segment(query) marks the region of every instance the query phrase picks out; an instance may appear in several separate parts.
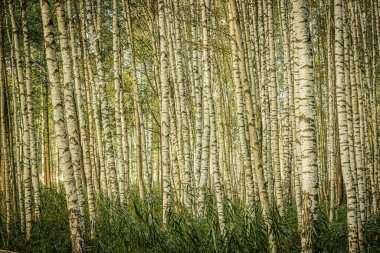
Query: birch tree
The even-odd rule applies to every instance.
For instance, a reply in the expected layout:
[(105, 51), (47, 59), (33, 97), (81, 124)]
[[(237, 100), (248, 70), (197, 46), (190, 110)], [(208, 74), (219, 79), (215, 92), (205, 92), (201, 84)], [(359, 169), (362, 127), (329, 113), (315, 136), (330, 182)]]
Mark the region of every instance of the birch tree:
[(334, 0), (334, 14), (335, 36), (334, 48), (335, 52), (335, 75), (338, 119), (338, 124), (339, 142), (343, 176), (346, 188), (347, 198), (347, 223), (348, 227), (349, 249), (350, 252), (358, 252), (358, 238), (357, 215), (357, 210), (356, 193), (351, 170), (350, 169), (350, 165), (348, 141), (347, 114), (346, 107), (345, 87), (344, 76), (343, 33), (343, 15), (342, 6), (343, 4), (341, 0)]
[(299, 97), (298, 101), (299, 113), (300, 143), (300, 148), (302, 163), (302, 199), (303, 203), (302, 216), (302, 223), (303, 225), (301, 233), (302, 252), (314, 252), (314, 243), (313, 232), (317, 214), (318, 188), (317, 169), (316, 134), (315, 119), (316, 115), (315, 106), (314, 83), (314, 71), (309, 29), (308, 26), (308, 9), (306, 1), (293, 1), (294, 19), (294, 32), (297, 37), (296, 42), (296, 59), (299, 69)]
[[(102, 118), (102, 124), (104, 131), (105, 149), (105, 153), (107, 165), (106, 167), (108, 170), (110, 182), (110, 190), (112, 198), (116, 200), (119, 194), (118, 186), (116, 169), (115, 165), (114, 146), (111, 129), (110, 122), (109, 108), (109, 104), (106, 92), (106, 88), (107, 86), (105, 78), (104, 68), (104, 64), (100, 54), (100, 48), (99, 35), (94, 26), (93, 21), (93, 12), (89, 1), (87, 1), (85, 6), (86, 10), (86, 18), (89, 30), (90, 37), (90, 41), (92, 45), (94, 50), (97, 73), (98, 85), (99, 90), (100, 94), (100, 101), (101, 107), (100, 111)], [(106, 193), (108, 189), (103, 189)], [(95, 123), (98, 125), (100, 123)]]
[(26, 92), (23, 65), (23, 61), (21, 55), (21, 51), (15, 14), (14, 11), (14, 2), (9, 1), (9, 12), (11, 20), (12, 30), (12, 37), (16, 64), (17, 76), (16, 82), (20, 92), (20, 98), (22, 121), (23, 129), (22, 133), (23, 147), (23, 171), (25, 206), (26, 237), (27, 242), (30, 238), (32, 225), (32, 183), (31, 185), (32, 175), (30, 157), (30, 140), (29, 123), (27, 103), (27, 96)]
[(51, 84), (51, 95), (53, 110), (54, 124), (61, 166), (64, 172), (64, 184), (67, 201), (67, 206), (69, 214), (70, 231), (71, 235), (72, 247), (72, 252), (80, 252), (84, 251), (84, 238), (81, 229), (81, 223), (76, 184), (74, 174), (71, 154), (67, 131), (67, 127), (64, 119), (65, 115), (64, 104), (62, 97), (61, 84), (55, 49), (55, 40), (53, 30), (53, 22), (51, 18), (49, 3), (45, 0), (41, 0), (40, 3), (42, 16), (45, 48), (47, 65), (49, 76), (49, 80)]
[(266, 224), (269, 230), (269, 243), (271, 252), (277, 252), (277, 247), (274, 236), (270, 229), (272, 224), (270, 216), (270, 210), (269, 199), (265, 181), (261, 153), (260, 155), (259, 148), (259, 144), (257, 138), (257, 131), (253, 111), (252, 98), (248, 82), (245, 63), (241, 33), (236, 4), (235, 0), (230, 0), (229, 3), (231, 7), (232, 17), (233, 21), (238, 54), (239, 58), (239, 67), (241, 75), (242, 84), (246, 105), (246, 114), (248, 119), (248, 123), (250, 147), (253, 153), (254, 166), (258, 182), (260, 200), (262, 204), (263, 213), (266, 220)]
[(166, 8), (164, 0), (159, 0), (158, 4), (159, 26), (160, 55), (160, 71), (161, 93), (161, 139), (162, 173), (163, 204), (163, 223), (165, 227), (168, 222), (168, 217), (170, 210), (171, 189), (170, 172), (170, 155), (169, 151), (170, 139), (169, 133), (170, 133), (169, 105), (169, 96), (168, 63), (167, 48), (165, 38), (166, 34), (165, 19), (165, 8)]
[(82, 142), (81, 148), (83, 153), (83, 160), (86, 179), (87, 185), (86, 184), (88, 201), (91, 226), (91, 235), (94, 236), (95, 209), (94, 196), (94, 191), (92, 173), (92, 167), (90, 157), (90, 146), (88, 140), (88, 135), (87, 131), (85, 118), (84, 114), (84, 110), (83, 99), (81, 93), (81, 88), (79, 72), (78, 54), (77, 52), (75, 40), (75, 30), (72, 11), (72, 4), (71, 0), (67, 0), (67, 9), (68, 23), (70, 35), (70, 43), (72, 62), (73, 73), (74, 77), (75, 93), (75, 102), (77, 111), (80, 134), (80, 138)]
[(67, 131), (69, 140), (69, 144), (76, 186), (77, 189), (78, 203), (80, 214), (79, 220), (82, 231), (85, 231), (85, 207), (81, 173), (80, 148), (80, 144), (78, 126), (76, 118), (76, 113), (74, 93), (74, 81), (72, 77), (72, 62), (71, 53), (68, 42), (66, 32), (67, 31), (65, 21), (65, 12), (61, 4), (61, 0), (57, 0), (56, 3), (57, 16), (60, 45), (63, 67), (63, 85), (65, 116), (67, 127)]
[(36, 220), (38, 220), (40, 215), (40, 206), (41, 204), (39, 175), (37, 163), (37, 146), (35, 130), (34, 125), (34, 118), (33, 99), (32, 95), (33, 91), (32, 85), (31, 62), (31, 58), (29, 40), (29, 34), (27, 24), (25, 11), (26, 7), (26, 3), (23, 1), (21, 1), (21, 11), (22, 23), (23, 39), (25, 66), (25, 81), (27, 101), (28, 118), (30, 131), (30, 160), (32, 180), (33, 189), (34, 205), (34, 215)]

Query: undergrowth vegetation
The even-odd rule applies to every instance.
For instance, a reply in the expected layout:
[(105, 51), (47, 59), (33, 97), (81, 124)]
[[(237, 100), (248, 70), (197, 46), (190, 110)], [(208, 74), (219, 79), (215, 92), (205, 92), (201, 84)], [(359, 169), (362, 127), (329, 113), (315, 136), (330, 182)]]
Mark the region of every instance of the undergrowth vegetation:
[[(174, 202), (169, 224), (167, 228), (162, 227), (161, 200), (158, 190), (143, 201), (140, 201), (137, 189), (132, 189), (127, 204), (123, 206), (116, 206), (108, 199), (97, 195), (97, 217), (95, 227), (95, 235), (93, 239), (87, 238), (87, 252), (269, 252), (267, 233), (262, 215), (258, 205), (249, 210), (240, 203), (225, 202), (226, 214), (227, 233), (224, 239), (220, 233), (217, 214), (213, 197), (210, 192), (207, 199), (206, 213), (205, 217), (199, 217), (192, 215), (190, 211)], [(1, 231), (5, 231), (4, 209), (1, 209), (0, 223), (0, 248), (21, 252), (70, 252), (71, 248), (67, 208), (64, 194), (50, 189), (44, 189), (42, 193), (42, 210), (40, 222), (34, 225), (30, 242), (25, 243), (19, 232), (19, 224), (12, 222), (12, 235), (8, 239)], [(348, 252), (347, 231), (345, 215), (346, 211), (344, 205), (338, 211), (338, 219), (330, 224), (323, 205), (321, 203), (315, 232), (317, 252)], [(301, 248), (299, 234), (297, 230), (297, 216), (295, 207), (292, 207), (285, 219), (281, 219), (275, 211), (272, 212), (273, 228), (277, 238), (280, 252), (300, 252)], [(366, 226), (367, 252), (377, 252), (380, 247), (380, 216), (369, 220)], [(87, 228), (91, 227), (88, 222)]]

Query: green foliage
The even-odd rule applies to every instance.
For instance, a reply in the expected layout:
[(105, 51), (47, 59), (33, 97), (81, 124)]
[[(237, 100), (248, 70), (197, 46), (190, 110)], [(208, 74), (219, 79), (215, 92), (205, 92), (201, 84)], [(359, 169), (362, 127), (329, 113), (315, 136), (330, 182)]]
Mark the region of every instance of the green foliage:
[[(144, 201), (140, 201), (137, 188), (132, 188), (126, 204), (122, 206), (114, 204), (107, 197), (96, 195), (97, 212), (94, 239), (87, 238), (87, 252), (269, 252), (268, 235), (259, 203), (249, 208), (239, 203), (225, 200), (225, 211), (227, 232), (224, 239), (220, 232), (213, 194), (209, 193), (206, 200), (206, 217), (193, 216), (191, 212), (173, 200), (173, 210), (170, 214), (170, 222), (166, 229), (162, 226), (161, 198), (158, 190), (147, 196)], [(40, 222), (33, 224), (32, 237), (30, 243), (25, 243), (18, 232), (21, 226), (17, 223), (12, 228), (12, 232), (6, 245), (5, 224), (5, 213), (2, 207), (0, 218), (0, 248), (5, 248), (20, 252), (70, 252), (70, 237), (65, 195), (54, 190), (44, 189), (42, 193), (42, 210)], [(347, 230), (345, 212), (345, 206), (338, 208), (338, 219), (330, 223), (321, 203), (315, 232), (316, 246), (316, 252), (347, 252)], [(297, 220), (296, 207), (292, 206), (286, 218), (282, 220), (274, 208), (271, 213), (274, 232), (276, 236), (280, 252), (300, 252), (300, 238), (297, 229)], [(366, 225), (366, 237), (368, 241), (368, 252), (376, 252), (380, 247), (380, 215), (369, 220)], [(89, 224), (89, 216), (86, 220)]]
[(368, 252), (378, 252), (380, 248), (380, 216), (375, 216), (377, 217), (370, 218), (367, 223), (365, 227), (365, 236), (367, 240), (368, 244)]
[(348, 245), (346, 217), (347, 210), (345, 205), (338, 208), (338, 219), (330, 223), (328, 218), (328, 214), (323, 211), (323, 208), (320, 208), (319, 211), (318, 218), (316, 226), (316, 237), (317, 247), (318, 251), (323, 252), (348, 252)]
[[(69, 252), (71, 248), (70, 243), (70, 237), (68, 217), (65, 195), (49, 189), (44, 189), (41, 195), (42, 209), (40, 221), (32, 224), (31, 240), (29, 242), (25, 242), (23, 235), (19, 234), (20, 228), (19, 220), (12, 228), (11, 234), (8, 239), (8, 246), (5, 246), (5, 233), (1, 236), (3, 240), (0, 243), (0, 249), (6, 248), (18, 252)], [(0, 231), (5, 231), (5, 214), (1, 208), (1, 214)]]

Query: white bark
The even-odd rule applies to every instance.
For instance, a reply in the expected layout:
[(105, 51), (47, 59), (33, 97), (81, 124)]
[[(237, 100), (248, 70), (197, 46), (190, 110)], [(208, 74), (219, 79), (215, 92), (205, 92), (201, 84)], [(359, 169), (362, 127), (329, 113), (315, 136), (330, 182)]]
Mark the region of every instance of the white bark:
[(159, 21), (159, 25), (160, 57), (160, 65), (161, 97), (161, 142), (162, 164), (162, 178), (163, 200), (163, 223), (165, 227), (168, 222), (168, 217), (170, 209), (170, 197), (171, 193), (170, 174), (170, 155), (169, 151), (170, 139), (170, 130), (169, 107), (169, 90), (168, 67), (168, 59), (166, 42), (165, 11), (165, 5), (164, 0), (158, 0)]
[(343, 43), (342, 0), (334, 0), (334, 13), (335, 35), (335, 41), (334, 45), (335, 51), (335, 74), (338, 120), (338, 127), (341, 163), (344, 182), (346, 187), (347, 199), (347, 222), (348, 230), (349, 252), (358, 252), (358, 239), (357, 216), (357, 208), (355, 188), (353, 178), (350, 169), (348, 138), (347, 116), (345, 91), (344, 70)]
[(70, 151), (77, 191), (78, 200), (78, 204), (80, 211), (80, 217), (79, 221), (83, 234), (85, 230), (85, 206), (82, 182), (81, 173), (80, 141), (76, 113), (74, 93), (74, 84), (72, 76), (72, 64), (70, 48), (67, 40), (65, 20), (65, 12), (61, 4), (60, 0), (56, 0), (57, 19), (59, 35), (63, 69), (63, 82), (65, 117), (66, 120)]
[(308, 9), (306, 0), (293, 1), (294, 19), (294, 30), (297, 37), (296, 42), (296, 49), (295, 53), (299, 71), (298, 78), (299, 86), (298, 105), (299, 109), (298, 122), (298, 126), (300, 130), (300, 154), (302, 162), (301, 166), (302, 176), (302, 196), (303, 200), (301, 242), (302, 244), (302, 252), (313, 252), (314, 248), (314, 241), (313, 237), (314, 229), (314, 225), (317, 215), (318, 185), (317, 170), (318, 166), (317, 162), (316, 139), (316, 128), (315, 124), (316, 118), (314, 87), (314, 71), (312, 53), (312, 48), (310, 34), (308, 26)]
[(25, 64), (25, 81), (27, 101), (27, 107), (29, 124), (30, 146), (30, 160), (32, 180), (33, 189), (34, 205), (34, 216), (37, 221), (40, 215), (40, 211), (41, 199), (39, 176), (37, 160), (37, 145), (34, 127), (33, 99), (32, 96), (33, 92), (32, 85), (31, 60), (29, 40), (29, 34), (27, 26), (25, 10), (25, 1), (21, 1), (22, 6), (21, 10), (23, 33), (24, 52)]
[(9, 0), (9, 11), (11, 20), (14, 54), (16, 62), (17, 77), (19, 90), (20, 94), (20, 98), (22, 121), (23, 129), (22, 133), (23, 147), (23, 175), (24, 185), (25, 211), (26, 233), (26, 238), (27, 242), (30, 238), (32, 225), (32, 198), (31, 179), (30, 142), (29, 121), (28, 114), (26, 93), (24, 77), (24, 71), (22, 67), (23, 63), (21, 56), (19, 41), (18, 32), (14, 10), (14, 4)]
[(75, 46), (75, 32), (74, 23), (72, 19), (72, 5), (71, 0), (67, 0), (67, 8), (69, 25), (70, 37), (71, 55), (73, 60), (72, 64), (74, 76), (75, 91), (76, 99), (77, 110), (80, 132), (80, 138), (82, 142), (83, 160), (87, 186), (87, 191), (89, 210), (91, 226), (91, 236), (94, 237), (95, 221), (95, 208), (94, 191), (92, 175), (92, 167), (90, 158), (90, 154), (88, 136), (84, 115), (83, 100), (81, 93), (81, 86), (79, 78), (79, 66), (78, 59), (77, 50)]
[(125, 170), (123, 147), (121, 119), (121, 114), (120, 109), (121, 103), (121, 97), (123, 94), (121, 84), (120, 56), (119, 47), (120, 42), (119, 33), (118, 10), (118, 0), (113, 0), (112, 30), (113, 36), (113, 57), (114, 65), (113, 63), (114, 73), (115, 99), (115, 112), (116, 134), (117, 145), (118, 171), (119, 195), (121, 204), (124, 204), (125, 198), (125, 181), (124, 183), (125, 175)]
[(53, 29), (53, 24), (50, 13), (49, 4), (46, 0), (40, 0), (40, 4), (41, 8), (43, 25), (46, 56), (49, 78), (51, 85), (51, 95), (53, 110), (53, 116), (56, 139), (58, 149), (60, 166), (64, 172), (64, 185), (66, 194), (72, 244), (72, 252), (80, 252), (84, 251), (84, 242), (80, 224), (80, 215), (78, 203), (77, 190), (74, 176), (73, 167), (67, 131), (67, 126), (65, 125), (64, 116), (65, 111), (64, 109), (61, 88), (61, 84), (55, 51), (55, 45)]
[[(114, 147), (112, 135), (112, 131), (110, 123), (109, 104), (107, 96), (106, 83), (104, 69), (104, 65), (100, 53), (100, 47), (98, 38), (99, 34), (95, 30), (93, 22), (93, 11), (91, 10), (90, 1), (86, 1), (86, 16), (88, 24), (90, 35), (90, 41), (93, 47), (94, 51), (97, 71), (98, 85), (100, 96), (100, 111), (102, 118), (102, 127), (104, 131), (105, 151), (105, 160), (106, 164), (105, 169), (109, 170), (104, 172), (109, 175), (109, 184), (111, 196), (113, 200), (116, 200), (119, 194), (116, 169), (115, 164)], [(103, 189), (103, 191), (108, 191), (108, 189)]]

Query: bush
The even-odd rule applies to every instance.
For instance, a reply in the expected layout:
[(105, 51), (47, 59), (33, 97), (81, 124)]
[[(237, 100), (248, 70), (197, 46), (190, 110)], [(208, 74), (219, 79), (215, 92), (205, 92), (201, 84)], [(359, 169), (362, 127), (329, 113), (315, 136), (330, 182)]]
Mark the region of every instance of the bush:
[[(96, 202), (97, 209), (95, 227), (95, 235), (93, 239), (87, 238), (87, 252), (269, 252), (268, 234), (258, 202), (251, 208), (247, 208), (240, 203), (225, 200), (226, 235), (224, 239), (220, 232), (213, 194), (209, 192), (206, 198), (206, 217), (197, 217), (173, 199), (168, 227), (164, 228), (162, 222), (161, 199), (157, 189), (142, 202), (139, 197), (137, 188), (132, 188), (124, 206), (114, 204), (107, 197), (96, 195)], [(42, 189), (42, 208), (40, 221), (34, 224), (30, 243), (25, 243), (21, 234), (19, 221), (13, 222), (12, 233), (8, 238), (1, 232), (0, 247), (20, 252), (70, 252), (70, 237), (65, 195), (50, 189)], [(339, 218), (330, 224), (327, 215), (324, 211), (323, 204), (319, 210), (315, 234), (316, 242), (316, 252), (347, 252), (347, 230), (345, 214), (346, 210), (345, 206), (339, 207)], [(281, 219), (274, 207), (271, 213), (274, 232), (278, 241), (279, 252), (300, 252), (300, 240), (297, 225), (297, 218), (296, 207), (292, 206), (285, 219)], [(369, 220), (365, 227), (368, 252), (376, 252), (380, 247), (380, 215)], [(5, 231), (5, 215), (2, 207), (0, 215), (0, 225), (1, 231)], [(89, 229), (89, 217), (85, 218)]]

